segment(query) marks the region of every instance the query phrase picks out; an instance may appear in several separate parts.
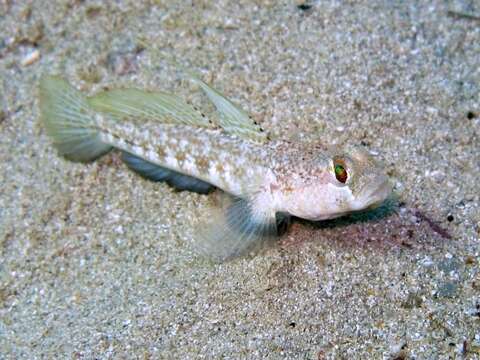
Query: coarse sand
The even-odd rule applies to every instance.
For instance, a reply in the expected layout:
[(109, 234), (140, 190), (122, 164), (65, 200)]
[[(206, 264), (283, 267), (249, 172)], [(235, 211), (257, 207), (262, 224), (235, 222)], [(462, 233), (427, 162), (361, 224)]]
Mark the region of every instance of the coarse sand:
[[(162, 358), (178, 359), (480, 359), (480, 183), (480, 3), (476, 1), (175, 1), (84, 1), (76, 0), (32, 1), (0, 1), (0, 354), (1, 359), (73, 358), (78, 359)], [(90, 164), (73, 163), (58, 157), (39, 121), (37, 85), (42, 74), (58, 74), (89, 95), (104, 88), (127, 87), (173, 91), (197, 103), (205, 101), (193, 87), (182, 80), (161, 57), (169, 57), (200, 72), (203, 78), (247, 110), (274, 137), (332, 145), (361, 144), (381, 158), (395, 185), (395, 196), (378, 210), (324, 223), (294, 222), (277, 245), (256, 256), (215, 265), (197, 256), (191, 246), (196, 223), (207, 216), (212, 196), (176, 191), (165, 184), (148, 182), (127, 169), (115, 151)]]

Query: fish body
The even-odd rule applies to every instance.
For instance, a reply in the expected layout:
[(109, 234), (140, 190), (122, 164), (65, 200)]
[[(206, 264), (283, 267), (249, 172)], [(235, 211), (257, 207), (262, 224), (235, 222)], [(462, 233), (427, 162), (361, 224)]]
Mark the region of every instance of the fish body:
[(197, 128), (184, 125), (144, 124), (134, 126), (130, 123), (120, 123), (107, 119), (103, 119), (98, 122), (101, 128), (100, 137), (102, 141), (114, 147), (139, 157), (152, 163), (204, 181), (228, 193), (239, 197), (247, 192), (253, 178), (262, 178), (266, 176), (271, 156), (271, 149), (224, 133), (217, 129)]
[(87, 98), (60, 78), (44, 77), (40, 84), (40, 105), (42, 121), (60, 154), (73, 161), (91, 161), (114, 148), (122, 151), (124, 160), (131, 169), (152, 180), (165, 181), (180, 189), (207, 193), (213, 188), (219, 188), (231, 196), (210, 219), (210, 223), (199, 232), (199, 249), (216, 260), (224, 260), (246, 252), (275, 237), (280, 220), (295, 216), (311, 220), (329, 219), (377, 205), (390, 195), (391, 187), (381, 168), (366, 151), (353, 147), (339, 152), (320, 145), (308, 146), (280, 140), (270, 141), (261, 128), (241, 109), (191, 73), (191, 79), (199, 85), (216, 107), (219, 115), (216, 123), (209, 120), (197, 109), (174, 95), (160, 92), (153, 93), (135, 89), (111, 90)]

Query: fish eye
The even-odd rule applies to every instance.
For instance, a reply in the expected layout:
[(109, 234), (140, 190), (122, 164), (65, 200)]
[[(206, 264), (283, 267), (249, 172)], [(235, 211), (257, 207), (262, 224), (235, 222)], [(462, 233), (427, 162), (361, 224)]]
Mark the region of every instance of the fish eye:
[(334, 170), (335, 176), (338, 181), (342, 183), (346, 183), (347, 179), (348, 179), (348, 175), (344, 162), (339, 160), (334, 160)]

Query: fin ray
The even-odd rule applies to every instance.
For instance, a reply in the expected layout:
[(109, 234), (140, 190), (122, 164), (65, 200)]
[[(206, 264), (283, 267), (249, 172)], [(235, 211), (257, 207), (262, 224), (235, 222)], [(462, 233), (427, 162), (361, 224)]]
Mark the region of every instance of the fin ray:
[(72, 161), (91, 161), (109, 151), (111, 146), (102, 142), (99, 137), (98, 130), (95, 123), (95, 115), (84, 96), (62, 79), (54, 76), (44, 76), (40, 81), (39, 91), (40, 93), (40, 105), (41, 119), (49, 136), (53, 139), (53, 144), (61, 155)]
[(244, 139), (260, 143), (264, 143), (268, 141), (268, 136), (264, 133), (262, 128), (252, 120), (248, 114), (240, 107), (228, 99), (219, 92), (208, 85), (194, 72), (180, 65), (172, 58), (161, 53), (158, 48), (154, 48), (143, 39), (137, 39), (139, 43), (146, 48), (153, 50), (156, 54), (164, 58), (170, 64), (174, 67), (182, 71), (191, 80), (200, 86), (210, 100), (215, 106), (220, 116), (219, 124), (225, 131)]
[(262, 143), (268, 140), (266, 135), (261, 127), (253, 121), (249, 115), (241, 108), (225, 97), (218, 91), (208, 85), (195, 74), (192, 71), (184, 70), (192, 81), (200, 86), (210, 100), (215, 106), (220, 116), (219, 125), (226, 131), (247, 140), (251, 140)]
[(208, 224), (202, 224), (195, 240), (195, 245), (198, 251), (203, 255), (217, 262), (220, 262), (244, 255), (251, 252), (257, 252), (277, 237), (277, 220), (274, 212), (269, 210), (262, 210), (255, 207), (255, 199), (233, 198), (225, 193), (223, 203), (219, 208), (212, 211)]
[(175, 95), (163, 92), (149, 92), (136, 89), (116, 89), (103, 92), (88, 99), (89, 103), (94, 109), (103, 113), (107, 113), (114, 118), (118, 120), (122, 120), (126, 118), (136, 120), (146, 119), (147, 120), (156, 120), (162, 123), (169, 124), (178, 124), (202, 127), (210, 127), (210, 123), (204, 115), (195, 108), (184, 101), (179, 97)]

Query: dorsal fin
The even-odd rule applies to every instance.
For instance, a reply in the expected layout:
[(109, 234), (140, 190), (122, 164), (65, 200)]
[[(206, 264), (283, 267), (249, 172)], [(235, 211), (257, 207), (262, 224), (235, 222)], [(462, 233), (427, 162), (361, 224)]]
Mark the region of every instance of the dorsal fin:
[[(110, 113), (122, 119), (126, 117), (138, 117), (153, 116), (161, 122), (203, 127), (213, 127), (204, 115), (175, 95), (159, 92), (151, 93), (135, 89), (115, 90), (105, 92), (90, 99), (91, 104), (96, 110)], [(166, 58), (168, 62), (178, 69), (182, 71), (194, 82), (200, 86), (215, 106), (220, 116), (219, 125), (227, 132), (247, 140), (264, 143), (269, 140), (263, 130), (244, 110), (226, 98), (222, 94), (205, 83), (193, 72), (176, 63), (172, 58)], [(161, 55), (158, 49), (153, 48), (145, 41), (141, 39), (136, 39), (141, 45)]]
[(190, 79), (201, 87), (208, 97), (214, 104), (220, 116), (219, 124), (225, 131), (244, 139), (262, 143), (266, 142), (268, 138), (261, 127), (241, 108), (226, 98), (219, 92), (208, 85), (195, 74), (192, 71), (184, 70)]
[(201, 127), (212, 127), (205, 115), (179, 97), (175, 95), (163, 92), (149, 92), (137, 89), (115, 89), (102, 92), (88, 99), (90, 106), (95, 110), (100, 112), (107, 113), (114, 118), (121, 120), (127, 119), (136, 120), (156, 120), (162, 123), (178, 124)]

